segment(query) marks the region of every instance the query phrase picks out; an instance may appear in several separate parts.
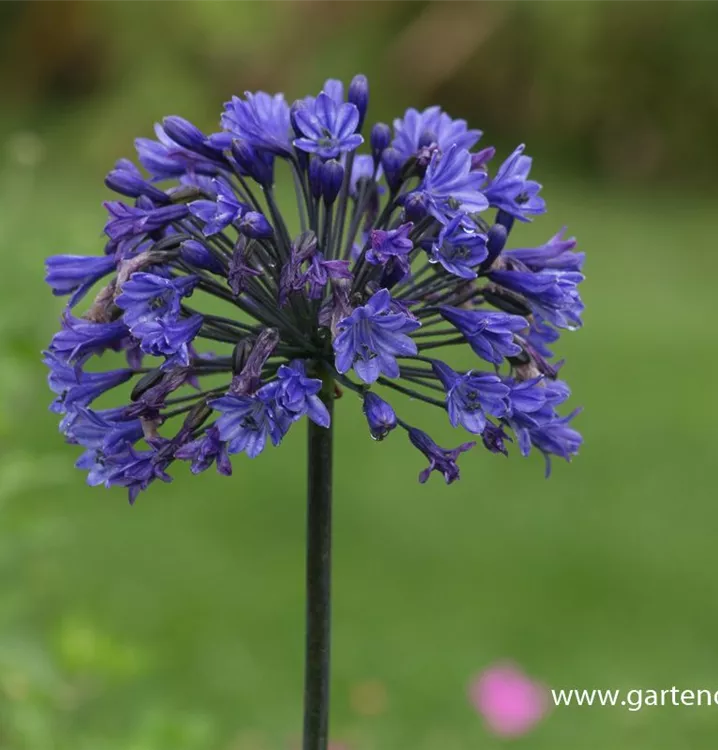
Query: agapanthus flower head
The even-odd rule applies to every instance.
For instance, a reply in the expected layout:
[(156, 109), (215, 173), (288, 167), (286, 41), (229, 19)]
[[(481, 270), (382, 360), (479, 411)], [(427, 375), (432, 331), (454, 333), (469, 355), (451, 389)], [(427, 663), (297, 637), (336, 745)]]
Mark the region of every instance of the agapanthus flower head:
[[(561, 231), (539, 247), (512, 246), (513, 219), (527, 219), (546, 211), (537, 183), (528, 178), (531, 162), (520, 147), (491, 174), (495, 150), (491, 145), (471, 153), (481, 134), (435, 107), (407, 111), (393, 126), (366, 123), (369, 100), (368, 80), (359, 74), (347, 85), (329, 78), (318, 95), (299, 99), (290, 106), (282, 94), (247, 93), (226, 103), (218, 132), (206, 134), (182, 117), (171, 115), (155, 128), (156, 139), (136, 139), (139, 167), (125, 158), (117, 162), (105, 181), (121, 198), (107, 202), (106, 243), (95, 258), (63, 254), (47, 260), (47, 281), (55, 295), (68, 297), (68, 306), (44, 356), (65, 439), (85, 450), (76, 465), (88, 471), (89, 484), (126, 487), (132, 500), (155, 480), (169, 481), (172, 463), (185, 460), (194, 474), (213, 467), (226, 476), (241, 452), (252, 458), (280, 443), (296, 422), (307, 419), (324, 429), (331, 423), (326, 400), (339, 391), (355, 394), (372, 438), (396, 440), (400, 433), (429, 461), (419, 480), (437, 471), (450, 483), (459, 477), (457, 459), (479, 443), (491, 454), (517, 450), (571, 459), (582, 440), (561, 408), (569, 394), (551, 354), (562, 330), (580, 326), (583, 306), (579, 293), (583, 255)], [(402, 405), (393, 397), (413, 399), (445, 413), (446, 423), (475, 437), (453, 449), (440, 448), (424, 430), (402, 420)], [(292, 178), (298, 201), (280, 203), (274, 180)], [(446, 359), (457, 348), (470, 358), (463, 370)]]

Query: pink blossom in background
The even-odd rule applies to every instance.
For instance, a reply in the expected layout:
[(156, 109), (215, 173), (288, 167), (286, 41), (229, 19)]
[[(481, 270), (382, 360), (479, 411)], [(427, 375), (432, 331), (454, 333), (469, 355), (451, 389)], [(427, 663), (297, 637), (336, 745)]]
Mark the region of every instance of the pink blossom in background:
[(501, 664), (487, 668), (470, 684), (470, 700), (476, 711), (482, 715), (491, 731), (500, 736), (517, 736), (528, 732), (541, 720), (548, 710), (547, 690), (544, 686), (528, 677), (518, 668), (510, 664)]

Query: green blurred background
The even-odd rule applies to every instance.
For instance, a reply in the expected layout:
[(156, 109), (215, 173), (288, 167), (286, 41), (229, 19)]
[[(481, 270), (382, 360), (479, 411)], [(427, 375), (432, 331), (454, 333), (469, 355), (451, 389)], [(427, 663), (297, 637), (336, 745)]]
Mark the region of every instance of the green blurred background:
[[(87, 488), (57, 430), (39, 354), (56, 327), (61, 305), (43, 285), (43, 258), (53, 253), (98, 253), (102, 243), (104, 174), (162, 115), (181, 114), (212, 131), (225, 98), (248, 89), (284, 90), (290, 99), (319, 89), (324, 79), (366, 72), (372, 84), (371, 118), (389, 120), (409, 106), (436, 103), (485, 131), (484, 143), (497, 143), (501, 155), (526, 140), (550, 210), (513, 240), (542, 242), (566, 223), (587, 254), (586, 327), (559, 342), (586, 445), (571, 466), (560, 463), (546, 482), (540, 458), (506, 460), (479, 451), (464, 458), (462, 481), (447, 488), (436, 476), (424, 487), (415, 482), (424, 460), (397, 435), (379, 445), (369, 439), (360, 411), (351, 398), (338, 402), (332, 735), (353, 750), (467, 750), (503, 747), (469, 705), (466, 685), (485, 666), (507, 658), (553, 688), (718, 688), (715, 465), (718, 442), (715, 315), (718, 79), (718, 3), (493, 3), (7, 2), (0, 4), (0, 526), (0, 749), (5, 750), (292, 750), (301, 720), (303, 621), (304, 437), (299, 430), (254, 463), (239, 457), (231, 480), (208, 474), (152, 488), (130, 509), (122, 492)], [(539, 750), (713, 750), (718, 736), (718, 708), (664, 707), (632, 713), (620, 708), (557, 708), (536, 730), (511, 744)], [(439, 416), (409, 405), (408, 412), (441, 438), (452, 439)]]

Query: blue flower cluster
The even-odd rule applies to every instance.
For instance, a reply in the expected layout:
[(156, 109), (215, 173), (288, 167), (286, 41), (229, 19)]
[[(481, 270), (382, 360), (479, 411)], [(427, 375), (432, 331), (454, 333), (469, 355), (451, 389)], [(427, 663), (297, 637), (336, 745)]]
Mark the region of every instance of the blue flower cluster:
[[(560, 330), (580, 327), (583, 305), (578, 292), (583, 256), (561, 231), (539, 247), (507, 248), (514, 225), (546, 212), (538, 183), (530, 179), (531, 161), (521, 145), (491, 174), (495, 148), (474, 149), (482, 134), (434, 106), (421, 112), (411, 109), (393, 123), (364, 128), (370, 91), (365, 76), (357, 75), (346, 90), (340, 81), (328, 80), (319, 94), (289, 104), (281, 94), (247, 93), (226, 103), (219, 133), (206, 134), (179, 116), (168, 117), (155, 127), (156, 138), (135, 141), (140, 167), (123, 158), (108, 175), (105, 184), (124, 199), (107, 202), (106, 243), (101, 257), (61, 255), (47, 259), (47, 281), (55, 294), (70, 297), (58, 331), (44, 355), (65, 439), (85, 449), (76, 466), (88, 471), (88, 483), (127, 487), (131, 501), (154, 480), (169, 481), (168, 469), (175, 460), (187, 461), (195, 474), (215, 465), (220, 474), (230, 474), (232, 454), (259, 455), (269, 443), (278, 445), (292, 425), (304, 416), (323, 427), (330, 425), (322, 388), (359, 395), (370, 433), (378, 441), (399, 427), (429, 462), (419, 481), (438, 471), (450, 483), (460, 475), (456, 459), (476, 442), (446, 450), (397, 415), (386, 394), (415, 398), (445, 411), (450, 424), (476, 436), (491, 453), (505, 453), (512, 438), (525, 456), (533, 449), (569, 460), (578, 450), (582, 438), (556, 409), (570, 396), (551, 351)], [(295, 187), (297, 207), (281, 206), (274, 189), (280, 168)], [(465, 372), (444, 361), (467, 345), (478, 356), (477, 367)], [(99, 408), (96, 402), (122, 390), (124, 404)], [(94, 287), (95, 295), (80, 314), (75, 310)], [(102, 354), (117, 365), (99, 367)]]

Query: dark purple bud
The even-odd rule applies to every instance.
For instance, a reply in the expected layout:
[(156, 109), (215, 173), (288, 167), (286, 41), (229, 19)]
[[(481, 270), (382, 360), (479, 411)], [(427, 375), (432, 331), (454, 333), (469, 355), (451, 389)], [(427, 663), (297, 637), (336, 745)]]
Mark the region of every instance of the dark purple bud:
[(295, 242), (292, 251), (292, 253), (297, 263), (301, 263), (313, 257), (316, 252), (318, 244), (316, 234), (311, 231), (303, 232)]
[(531, 315), (531, 309), (522, 298), (509, 291), (495, 285), (487, 286), (483, 290), (485, 300), (491, 305), (504, 312), (511, 314), (525, 317)]
[(423, 192), (415, 192), (409, 194), (405, 199), (403, 203), (406, 220), (417, 223), (428, 214), (426, 197)]
[(309, 164), (308, 170), (310, 191), (313, 197), (317, 200), (322, 196), (322, 163), (320, 159), (316, 158), (312, 158)]
[(193, 406), (187, 415), (183, 423), (182, 432), (189, 435), (195, 430), (203, 424), (212, 413), (212, 409), (208, 406), (207, 401), (203, 399)]
[(267, 239), (273, 237), (273, 228), (262, 213), (253, 211), (248, 211), (243, 216), (238, 225), (239, 232), (252, 239)]
[(375, 163), (379, 161), (383, 152), (390, 144), (392, 136), (390, 127), (384, 123), (376, 123), (372, 128), (370, 136), (370, 143)]
[(167, 396), (185, 384), (190, 377), (190, 369), (186, 367), (176, 367), (170, 370), (156, 370), (146, 375), (138, 381), (131, 395), (131, 400), (136, 403), (128, 407), (127, 415), (132, 417), (149, 415), (163, 407)]
[(163, 128), (166, 134), (174, 141), (181, 146), (193, 152), (214, 154), (214, 150), (206, 146), (206, 136), (195, 126), (184, 118), (177, 116), (168, 116), (163, 119)]
[(151, 388), (155, 386), (164, 378), (165, 374), (161, 369), (158, 368), (145, 374), (137, 381), (131, 392), (130, 397), (131, 401), (137, 401)]
[(266, 328), (260, 332), (241, 372), (233, 378), (230, 386), (229, 393), (237, 395), (247, 395), (257, 390), (261, 384), (261, 374), (263, 366), (278, 344), (280, 340), (279, 332), (274, 328)]
[(247, 257), (247, 240), (242, 235), (237, 242), (231, 259), (229, 264), (228, 275), (228, 283), (235, 296), (238, 296), (246, 290), (249, 280), (254, 277), (261, 275), (261, 272), (251, 267), (248, 262)]
[(505, 446), (504, 440), (511, 441), (511, 438), (506, 434), (501, 426), (497, 426), (488, 420), (482, 435), (482, 440), (485, 447), (492, 453), (501, 453), (508, 457), (508, 451)]
[(341, 188), (345, 172), (343, 167), (336, 159), (332, 159), (322, 164), (321, 177), (321, 185), (323, 198), (326, 205), (331, 205), (336, 199)]
[(439, 446), (424, 432), (416, 428), (409, 428), (408, 433), (411, 443), (426, 456), (429, 461), (429, 466), (419, 474), (419, 483), (425, 483), (432, 471), (437, 471), (443, 475), (447, 485), (458, 479), (460, 475), (457, 460), (460, 454), (469, 450), (477, 444), (473, 442), (467, 442), (453, 449), (444, 449)]
[(496, 151), (495, 147), (491, 146), (471, 154), (471, 171), (485, 171), (488, 163), (494, 156)]
[(372, 438), (376, 440), (383, 440), (397, 425), (397, 420), (396, 415), (392, 407), (385, 401), (370, 391), (365, 393), (364, 398), (363, 410), (367, 420)]
[(362, 74), (357, 74), (352, 80), (349, 86), (347, 98), (350, 103), (354, 104), (359, 112), (359, 121), (357, 131), (361, 131), (365, 118), (368, 106), (369, 98), (369, 85), (366, 76)]
[(381, 158), (381, 162), (387, 183), (391, 191), (397, 191), (400, 187), (403, 180), (402, 169), (405, 160), (398, 150), (392, 147), (388, 147), (384, 151)]
[(232, 154), (240, 169), (261, 185), (271, 185), (273, 181), (273, 161), (271, 155), (267, 154), (260, 154), (246, 141), (236, 139), (232, 141), (231, 149)]
[(350, 302), (350, 294), (352, 283), (349, 279), (340, 278), (331, 280), (330, 284), (331, 290), (331, 298), (327, 300), (320, 310), (319, 317), (319, 324), (324, 327), (329, 328), (335, 337), (338, 333), (338, 324), (345, 318), (351, 314), (353, 308)]
[(235, 346), (232, 357), (232, 370), (235, 375), (241, 373), (246, 364), (253, 347), (253, 341), (247, 337), (239, 341)]

